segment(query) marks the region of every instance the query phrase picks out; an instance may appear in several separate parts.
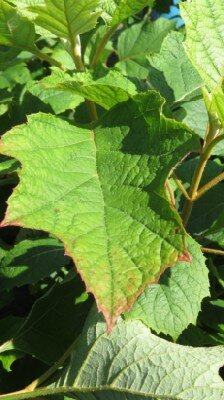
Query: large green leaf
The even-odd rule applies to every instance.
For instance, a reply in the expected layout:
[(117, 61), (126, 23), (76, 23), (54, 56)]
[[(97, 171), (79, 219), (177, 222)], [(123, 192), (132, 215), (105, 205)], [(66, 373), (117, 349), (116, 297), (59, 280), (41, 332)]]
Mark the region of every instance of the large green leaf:
[(53, 238), (45, 238), (47, 239), (31, 240), (25, 240), (15, 245), (13, 249), (7, 252), (1, 263), (0, 270), (0, 290), (9, 290), (16, 286), (21, 286), (25, 284), (34, 284), (45, 277), (50, 276), (53, 272), (58, 271), (69, 262), (67, 257), (64, 256), (64, 250), (63, 245)]
[(191, 323), (196, 324), (198, 314), (201, 309), (201, 302), (204, 297), (209, 296), (209, 288), (208, 271), (205, 264), (205, 260), (199, 246), (194, 240), (188, 238), (189, 248), (192, 258), (191, 264), (184, 262), (178, 262), (170, 269), (165, 272), (161, 278), (159, 283), (148, 287), (135, 303), (131, 310), (126, 316), (127, 319), (140, 319), (151, 328), (158, 333), (168, 334), (176, 340), (183, 331)]
[(109, 25), (113, 26), (118, 24), (127, 18), (139, 12), (145, 7), (147, 6), (152, 7), (155, 0), (100, 0), (100, 9), (102, 9), (102, 16)]
[(87, 32), (95, 27), (97, 20), (101, 13), (101, 11), (97, 11), (97, 8), (100, 4), (100, 0), (45, 0), (43, 5), (39, 1), (34, 5), (29, 6), (26, 8), (36, 14), (35, 23), (36, 24), (48, 30), (58, 36), (70, 40), (71, 44), (73, 45), (76, 36), (83, 33)]
[(0, 0), (0, 44), (8, 46), (13, 46), (22, 49), (28, 50), (32, 52), (33, 48), (35, 47), (34, 42), (35, 36), (35, 32), (33, 24), (27, 20), (21, 17), (17, 12), (15, 8), (14, 8), (4, 0)]
[(135, 24), (120, 34), (118, 41), (118, 50), (119, 62), (116, 66), (120, 68), (127, 76), (136, 77), (142, 79), (146, 79), (149, 72), (149, 62), (146, 57), (148, 55), (159, 52), (163, 41), (166, 36), (175, 26), (176, 22), (160, 18), (155, 22), (144, 21), (138, 24)]
[(1, 226), (16, 225), (45, 230), (56, 236), (64, 243), (67, 253), (72, 257), (88, 288), (96, 297), (99, 309), (103, 311), (110, 329), (120, 314), (130, 308), (136, 298), (150, 282), (155, 282), (165, 268), (173, 264), (181, 253), (187, 253), (184, 243), (185, 232), (181, 227), (181, 220), (166, 198), (164, 187), (168, 174), (183, 157), (192, 150), (198, 150), (198, 139), (183, 125), (163, 116), (162, 111), (163, 100), (155, 91), (142, 95), (138, 95), (133, 99), (114, 108), (101, 119), (93, 131), (74, 126), (72, 123), (51, 115), (37, 114), (29, 117), (28, 125), (18, 126), (2, 138), (1, 151), (20, 160), (23, 166), (20, 176), (21, 182), (12, 195), (4, 222)]
[(193, 0), (190, 2), (181, 3), (181, 12), (186, 24), (187, 36), (186, 43), (185, 43), (187, 52), (192, 62), (201, 75), (207, 86), (212, 89), (219, 83), (224, 71), (224, 17), (223, 0)]
[(66, 280), (60, 284), (57, 284), (41, 298), (36, 301), (30, 313), (21, 328), (13, 338), (13, 345), (15, 349), (28, 353), (45, 362), (50, 364), (56, 362), (59, 358), (75, 340), (81, 331), (84, 322), (89, 309), (90, 304), (83, 290), (83, 286), (77, 277), (69, 280)]
[(118, 103), (124, 102), (137, 93), (135, 85), (130, 80), (123, 76), (118, 71), (110, 70), (108, 73), (104, 72), (102, 76), (97, 74), (92, 74), (84, 72), (82, 73), (76, 73), (71, 76), (68, 74), (63, 72), (56, 68), (54, 68), (51, 76), (43, 79), (38, 85), (42, 90), (45, 89), (45, 97), (50, 90), (50, 93), (61, 93), (62, 100), (65, 95), (74, 96), (74, 101), (78, 96), (79, 101), (85, 98), (95, 102), (104, 108), (109, 109)]
[[(186, 346), (182, 346), (168, 342), (152, 334), (148, 328), (140, 322), (120, 322), (109, 336), (105, 332), (105, 326), (100, 315), (93, 312), (89, 317), (80, 340), (77, 345), (77, 349), (72, 355), (70, 363), (58, 381), (47, 388), (38, 389), (32, 395), (40, 396), (47, 394), (67, 393), (80, 400), (165, 400), (222, 400), (224, 393), (224, 383), (219, 374), (219, 369), (224, 363), (224, 349), (222, 345), (212, 348), (194, 348)], [(21, 393), (18, 398), (28, 398), (30, 393)], [(8, 399), (6, 394), (2, 399)], [(17, 399), (16, 395), (12, 400)]]
[(148, 79), (151, 85), (163, 96), (171, 103), (185, 101), (195, 96), (202, 85), (201, 77), (191, 63), (186, 54), (183, 45), (183, 36), (177, 32), (170, 32), (164, 40), (161, 47), (160, 53), (147, 57), (153, 69), (149, 73)]

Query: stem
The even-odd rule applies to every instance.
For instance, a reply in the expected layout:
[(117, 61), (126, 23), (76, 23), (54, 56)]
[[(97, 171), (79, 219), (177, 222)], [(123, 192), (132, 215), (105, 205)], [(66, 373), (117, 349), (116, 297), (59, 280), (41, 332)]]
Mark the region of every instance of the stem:
[(177, 174), (173, 173), (172, 176), (176, 184), (183, 194), (187, 200), (190, 200), (190, 198), (187, 191), (181, 181), (176, 175)]
[(167, 179), (166, 183), (166, 187), (170, 197), (171, 205), (175, 208), (176, 205), (174, 193), (172, 188), (168, 179)]
[(116, 26), (111, 27), (105, 34), (98, 45), (96, 49), (96, 51), (92, 60), (89, 67), (90, 69), (94, 69), (96, 66), (99, 60), (101, 54), (103, 50), (104, 50), (107, 43), (110, 38), (117, 29), (118, 25), (114, 25)]
[(81, 72), (85, 71), (85, 67), (83, 62), (82, 60), (81, 43), (79, 35), (77, 37), (76, 35), (73, 51), (73, 57), (74, 63), (78, 71)]
[(220, 141), (224, 139), (224, 134), (223, 134), (216, 137), (203, 148), (201, 154), (198, 164), (194, 173), (191, 185), (189, 192), (189, 198), (186, 202), (183, 210), (182, 217), (183, 222), (184, 226), (186, 226), (190, 217), (192, 210), (193, 206), (193, 202), (195, 201), (197, 197), (197, 193), (201, 180), (203, 174), (208, 161), (212, 153), (212, 151), (216, 144), (220, 142)]
[[(74, 63), (76, 67), (77, 71), (82, 72), (86, 71), (85, 70), (85, 66), (82, 60), (82, 56), (81, 43), (79, 35), (78, 35), (75, 40), (73, 51), (73, 57)], [(96, 106), (94, 102), (87, 99), (85, 99), (85, 101), (89, 114), (90, 118), (92, 122), (97, 120), (98, 118), (96, 108)]]
[(215, 249), (203, 247), (201, 249), (203, 252), (212, 254), (224, 256), (224, 251), (222, 250)]
[(215, 186), (223, 180), (224, 180), (224, 172), (223, 172), (218, 175), (218, 176), (214, 178), (209, 182), (202, 187), (197, 193), (197, 195), (195, 199), (195, 201), (199, 199), (202, 196), (209, 190), (213, 187)]
[(76, 339), (72, 344), (66, 351), (58, 361), (43, 374), (38, 378), (35, 380), (24, 389), (24, 391), (33, 391), (39, 386), (43, 383), (55, 373), (65, 362), (70, 355), (77, 341), (77, 337)]

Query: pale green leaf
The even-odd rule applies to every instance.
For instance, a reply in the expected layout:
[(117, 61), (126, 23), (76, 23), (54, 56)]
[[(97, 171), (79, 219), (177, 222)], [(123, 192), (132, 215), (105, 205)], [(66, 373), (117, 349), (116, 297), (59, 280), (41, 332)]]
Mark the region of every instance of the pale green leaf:
[(152, 334), (148, 328), (139, 321), (129, 322), (120, 321), (109, 336), (105, 331), (105, 325), (100, 315), (93, 310), (90, 314), (85, 326), (84, 331), (77, 344), (76, 349), (72, 354), (70, 362), (65, 368), (57, 382), (53, 383), (47, 387), (38, 388), (33, 392), (22, 392), (12, 395), (4, 395), (1, 399), (21, 400), (25, 398), (41, 396), (63, 394), (79, 400), (191, 400), (222, 400), (224, 395), (224, 383), (219, 373), (219, 369), (223, 366), (224, 358), (224, 346), (194, 348), (189, 346), (183, 346), (171, 343)]
[[(120, 322), (109, 336), (105, 332), (105, 327), (100, 316), (92, 313), (87, 322), (83, 333), (77, 346), (77, 350), (72, 355), (70, 365), (65, 369), (64, 373), (57, 383), (53, 386), (52, 391), (60, 388), (72, 393), (79, 399), (85, 399), (85, 392), (92, 394), (89, 398), (100, 400), (108, 399), (115, 400), (135, 399), (139, 396), (148, 400), (222, 400), (224, 393), (224, 383), (219, 374), (219, 369), (224, 363), (224, 349), (222, 345), (212, 348), (195, 348), (182, 346), (168, 342), (150, 333), (149, 329), (140, 322)], [(83, 395), (78, 393), (84, 391)]]
[(47, 231), (59, 238), (65, 244), (66, 252), (72, 257), (86, 284), (89, 291), (94, 293), (99, 307), (103, 311), (110, 329), (120, 314), (131, 306), (136, 298), (150, 282), (154, 282), (165, 268), (175, 262), (180, 254), (187, 251), (184, 244), (185, 231), (181, 227), (181, 220), (167, 200), (164, 188), (168, 174), (189, 151), (198, 151), (199, 141), (185, 126), (163, 116), (162, 111), (163, 100), (156, 92), (150, 91), (113, 108), (98, 124), (93, 130), (83, 129), (55, 116), (40, 114), (30, 115), (28, 124), (16, 127), (2, 138), (1, 151), (20, 160), (23, 166), (20, 175), (20, 182), (10, 199), (6, 216), (2, 226), (17, 225)]
[(119, 72), (112, 70), (103, 73), (103, 76), (98, 76), (95, 74), (91, 75), (90, 73), (77, 73), (71, 76), (68, 74), (63, 72), (58, 69), (54, 68), (51, 76), (47, 77), (40, 81), (39, 86), (43, 88), (42, 91), (45, 91), (45, 96), (47, 96), (48, 91), (55, 93), (61, 94), (61, 97), (66, 96), (74, 97), (74, 101), (77, 99), (83, 101), (85, 98), (95, 102), (104, 108), (109, 109), (118, 103), (124, 102), (137, 93), (135, 85), (128, 79), (120, 74)]
[(35, 23), (45, 29), (60, 37), (70, 40), (71, 44), (74, 45), (75, 37), (78, 35), (89, 31), (95, 27), (97, 20), (101, 13), (97, 8), (99, 5), (100, 0), (45, 0), (43, 4), (38, 1), (36, 5), (27, 6), (27, 9), (36, 14)]
[(18, 287), (27, 284), (34, 284), (48, 276), (50, 276), (53, 272), (58, 271), (69, 262), (69, 258), (64, 256), (64, 249), (62, 244), (55, 239), (51, 238), (45, 238), (47, 239), (31, 240), (25, 240), (15, 245), (13, 249), (7, 252), (1, 263), (0, 270), (0, 290), (9, 290), (16, 286)]
[(118, 41), (118, 50), (119, 62), (115, 65), (120, 68), (122, 72), (131, 77), (136, 77), (140, 79), (146, 79), (149, 72), (149, 62), (146, 57), (152, 53), (158, 53), (160, 50), (162, 42), (169, 32), (175, 28), (176, 22), (161, 18), (154, 22), (144, 21), (138, 24), (135, 24), (120, 34)]
[(149, 286), (134, 304), (130, 312), (124, 318), (131, 319), (139, 319), (155, 331), (159, 333), (169, 334), (175, 341), (187, 326), (191, 323), (196, 324), (198, 314), (201, 309), (201, 302), (205, 297), (209, 296), (209, 288), (208, 271), (205, 264), (205, 260), (198, 244), (193, 239), (188, 238), (189, 249), (192, 259), (192, 263), (181, 262), (177, 262), (172, 268), (167, 270), (162, 276), (158, 284)]
[(218, 83), (223, 75), (224, 69), (224, 4), (222, 0), (193, 0), (190, 2), (181, 3), (181, 13), (186, 25), (187, 37), (185, 45), (188, 55), (190, 59), (208, 87), (212, 90)]
[(33, 24), (18, 14), (15, 8), (5, 1), (4, 0), (0, 0), (0, 44), (8, 46), (14, 46), (21, 49), (25, 49), (31, 52), (35, 46), (34, 44), (35, 36), (35, 32)]
[(177, 32), (170, 32), (164, 40), (161, 47), (160, 53), (147, 57), (153, 69), (149, 73), (148, 79), (152, 87), (159, 91), (161, 95), (165, 97), (170, 103), (184, 101), (188, 100), (196, 95), (202, 85), (202, 80), (196, 69), (194, 68), (185, 52), (183, 45), (183, 36)]

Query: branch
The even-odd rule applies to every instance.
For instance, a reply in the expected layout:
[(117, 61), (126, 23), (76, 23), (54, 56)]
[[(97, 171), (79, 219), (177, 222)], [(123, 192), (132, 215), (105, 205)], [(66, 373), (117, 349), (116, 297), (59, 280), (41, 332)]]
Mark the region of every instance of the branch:
[(201, 250), (206, 253), (218, 255), (224, 256), (224, 251), (222, 250), (215, 249), (203, 247), (202, 246)]

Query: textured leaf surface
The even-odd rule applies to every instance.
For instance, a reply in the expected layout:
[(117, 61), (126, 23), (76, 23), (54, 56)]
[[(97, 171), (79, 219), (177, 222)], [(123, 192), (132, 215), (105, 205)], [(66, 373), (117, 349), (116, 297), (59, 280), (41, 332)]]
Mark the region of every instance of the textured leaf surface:
[(219, 374), (219, 369), (224, 364), (224, 346), (194, 348), (170, 343), (152, 334), (148, 328), (139, 321), (129, 322), (121, 321), (109, 336), (105, 332), (105, 325), (100, 315), (92, 312), (87, 321), (82, 335), (77, 345), (77, 349), (72, 355), (70, 363), (65, 369), (58, 381), (45, 388), (40, 388), (35, 391), (21, 394), (1, 397), (6, 400), (17, 400), (31, 397), (62, 393), (75, 396), (78, 400), (165, 400), (222, 400), (224, 393), (224, 383)]
[(136, 77), (140, 79), (146, 79), (149, 72), (149, 62), (145, 57), (151, 53), (155, 53), (159, 52), (163, 41), (166, 36), (175, 26), (176, 22), (167, 20), (161, 18), (154, 22), (145, 21), (138, 24), (135, 24), (131, 27), (127, 29), (119, 36), (118, 43), (118, 50), (119, 62), (116, 66), (118, 67), (128, 76)]
[(207, 86), (212, 89), (219, 83), (224, 71), (224, 4), (222, 0), (193, 0), (190, 2), (181, 3), (181, 13), (184, 20), (185, 20), (187, 32), (186, 49), (190, 59), (201, 75)]
[(101, 13), (96, 11), (96, 9), (99, 5), (100, 0), (45, 0), (44, 5), (39, 2), (35, 5), (31, 5), (28, 9), (36, 14), (35, 23), (48, 30), (57, 36), (62, 37), (71, 41), (71, 44), (73, 44), (76, 36), (83, 33), (87, 32), (95, 27), (98, 18)]
[(103, 72), (103, 76), (98, 77), (97, 75), (88, 73), (77, 73), (72, 76), (57, 69), (53, 69), (53, 72), (51, 76), (43, 79), (40, 83), (40, 87), (44, 88), (46, 94), (50, 90), (54, 92), (58, 91), (58, 93), (62, 92), (62, 96), (67, 95), (74, 96), (74, 99), (78, 98), (91, 100), (102, 106), (102, 108), (109, 109), (118, 103), (124, 102), (137, 93), (135, 85), (130, 80), (123, 76), (119, 72), (111, 70), (107, 73)]
[(86, 284), (89, 291), (94, 292), (99, 308), (104, 312), (109, 328), (115, 323), (118, 315), (131, 306), (136, 298), (150, 282), (156, 281), (164, 269), (173, 264), (181, 253), (186, 251), (183, 239), (185, 235), (178, 216), (165, 198), (164, 185), (170, 171), (189, 151), (198, 149), (198, 139), (183, 125), (165, 118), (161, 112), (163, 100), (156, 92), (149, 92), (119, 105), (105, 115), (93, 132), (73, 125), (57, 117), (41, 114), (30, 116), (28, 124), (17, 127), (3, 137), (1, 151), (20, 160), (23, 166), (19, 185), (10, 199), (7, 214), (2, 225), (16, 225), (49, 231), (63, 241), (67, 253), (72, 257)]
[(64, 256), (64, 248), (62, 244), (55, 239), (51, 238), (46, 239), (32, 240), (25, 240), (15, 245), (13, 249), (7, 252), (1, 263), (0, 270), (0, 290), (9, 290), (16, 286), (21, 286), (25, 284), (34, 284), (45, 277), (50, 276), (52, 272), (59, 271), (69, 261), (68, 258)]
[(9, 46), (13, 46), (24, 49), (32, 51), (34, 47), (35, 32), (33, 24), (20, 16), (12, 6), (7, 3), (3, 0), (0, 0), (0, 44)]
[(85, 296), (82, 299), (84, 288), (77, 277), (56, 285), (41, 298), (36, 301), (30, 313), (22, 327), (13, 338), (13, 345), (15, 349), (28, 353), (45, 362), (50, 364), (56, 362), (74, 341), (81, 331), (84, 322), (89, 309), (89, 303)]
[(201, 309), (201, 302), (203, 298), (209, 296), (209, 288), (208, 271), (205, 264), (205, 260), (201, 252), (200, 247), (193, 239), (188, 238), (189, 249), (192, 259), (191, 264), (184, 262), (178, 262), (170, 269), (165, 272), (162, 276), (159, 283), (148, 287), (135, 303), (130, 312), (126, 316), (127, 319), (140, 319), (147, 325), (158, 333), (170, 334), (175, 341), (181, 333), (190, 323), (195, 324), (198, 314)]
[(121, 22), (125, 19), (137, 13), (147, 6), (152, 6), (155, 0), (100, 0), (100, 8), (103, 11), (102, 16), (108, 24), (112, 26), (116, 25)]
[(154, 88), (159, 91), (161, 95), (171, 102), (176, 102), (185, 101), (190, 98), (195, 96), (195, 92), (202, 86), (202, 81), (200, 76), (196, 69), (194, 68), (185, 52), (183, 45), (183, 36), (177, 32), (170, 32), (164, 40), (162, 44), (160, 54), (155, 54), (148, 58), (151, 65), (154, 69), (154, 71), (149, 72), (149, 81)]
[(218, 372), (224, 361), (224, 350), (221, 346), (214, 348), (194, 348), (182, 346), (168, 342), (154, 335), (140, 322), (120, 322), (109, 336), (105, 332), (105, 326), (102, 322), (102, 317), (91, 314), (87, 322), (76, 351), (73, 355), (70, 364), (55, 387), (73, 387), (73, 392), (77, 389), (77, 395), (79, 399), (78, 390), (88, 392), (94, 392), (98, 390), (104, 390), (104, 396), (96, 393), (96, 399), (106, 399), (108, 390), (112, 400), (120, 399), (125, 400), (130, 394), (145, 396), (146, 399), (193, 400), (222, 400), (224, 392), (224, 383)]

